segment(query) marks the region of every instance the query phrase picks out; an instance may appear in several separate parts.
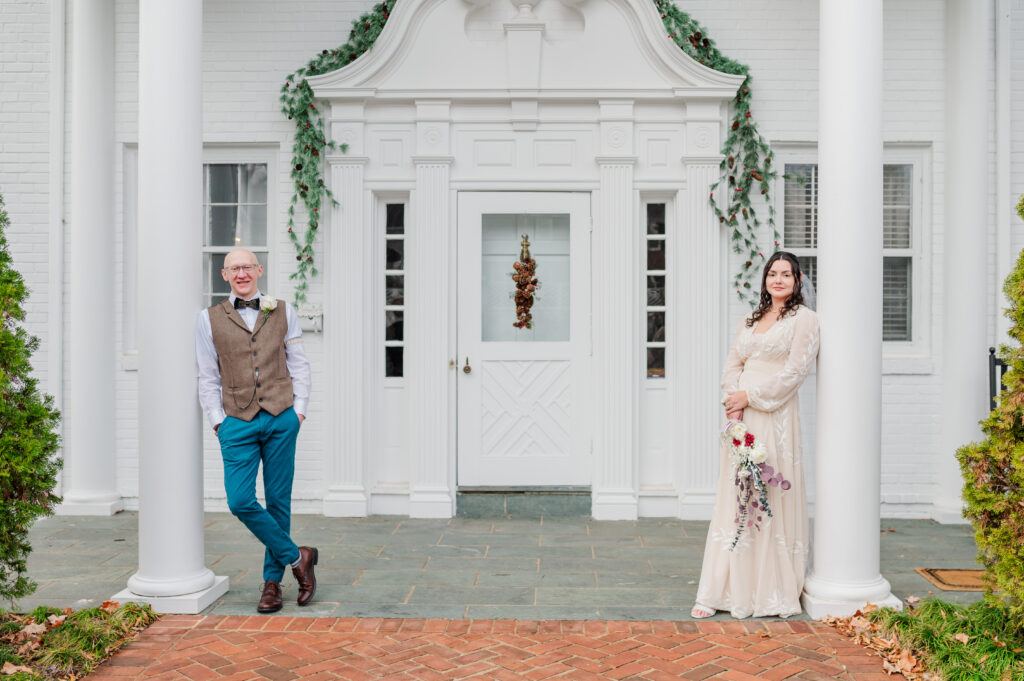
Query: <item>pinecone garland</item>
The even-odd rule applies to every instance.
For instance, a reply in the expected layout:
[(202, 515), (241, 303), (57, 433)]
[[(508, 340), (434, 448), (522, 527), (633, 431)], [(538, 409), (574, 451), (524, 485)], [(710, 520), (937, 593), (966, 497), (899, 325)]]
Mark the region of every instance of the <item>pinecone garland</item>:
[(515, 285), (514, 298), (517, 320), (512, 324), (517, 328), (523, 328), (532, 329), (532, 317), (530, 310), (534, 302), (534, 293), (539, 285), (539, 280), (535, 277), (536, 263), (530, 254), (528, 236), (523, 234), (522, 247), (519, 260), (513, 263), (514, 271), (511, 275)]

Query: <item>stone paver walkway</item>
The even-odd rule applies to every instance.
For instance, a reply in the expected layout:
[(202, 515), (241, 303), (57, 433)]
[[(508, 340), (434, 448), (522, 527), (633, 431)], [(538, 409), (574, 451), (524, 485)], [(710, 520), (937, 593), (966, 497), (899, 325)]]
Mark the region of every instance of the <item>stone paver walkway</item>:
[(884, 674), (881, 661), (819, 622), (699, 622), (552, 621), (181, 616), (166, 616), (89, 676), (89, 681), (289, 681), (293, 679), (316, 681), (386, 679), (390, 681), (440, 681), (448, 679), (542, 680), (547, 679), (638, 681), (702, 680), (752, 681), (756, 679), (802, 681), (896, 681), (904, 677)]
[[(578, 518), (518, 518), (422, 520), (396, 517), (340, 518), (300, 515), (292, 518), (296, 540), (320, 547), (316, 602), (301, 610), (294, 604), (295, 582), (288, 573), (284, 581), (286, 604), (278, 616), (552, 620), (688, 620), (696, 589), (708, 523), (665, 518), (615, 522)], [(127, 512), (111, 517), (55, 517), (39, 520), (31, 531), (30, 576), (40, 584), (37, 593), (16, 603), (19, 611), (42, 605), (79, 608), (97, 605), (123, 589), (138, 565), (137, 514)], [(927, 597), (933, 587), (914, 571), (914, 567), (975, 568), (976, 550), (969, 525), (940, 525), (928, 520), (883, 520), (881, 527), (881, 569), (898, 597)], [(230, 591), (204, 614), (251, 615), (259, 596), (263, 548), (230, 513), (206, 513), (206, 564), (216, 573), (230, 578)], [(978, 592), (943, 592), (941, 597), (962, 603), (979, 599)], [(725, 612), (716, 619), (731, 619)]]

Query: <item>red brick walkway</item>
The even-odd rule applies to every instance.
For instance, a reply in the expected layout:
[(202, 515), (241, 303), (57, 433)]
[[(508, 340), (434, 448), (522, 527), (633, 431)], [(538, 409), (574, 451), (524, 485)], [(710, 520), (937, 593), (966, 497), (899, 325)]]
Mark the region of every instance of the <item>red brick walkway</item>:
[(152, 681), (288, 681), (292, 679), (335, 680), (440, 681), (444, 679), (514, 680), (569, 679), (576, 681), (596, 679), (667, 681), (671, 679), (750, 681), (754, 679), (816, 681), (843, 679), (850, 681), (896, 681), (904, 677), (884, 674), (881, 661), (823, 624), (802, 622), (652, 622), (374, 619), (328, 619), (267, 617), (165, 616), (89, 676), (89, 681), (124, 681), (131, 678)]

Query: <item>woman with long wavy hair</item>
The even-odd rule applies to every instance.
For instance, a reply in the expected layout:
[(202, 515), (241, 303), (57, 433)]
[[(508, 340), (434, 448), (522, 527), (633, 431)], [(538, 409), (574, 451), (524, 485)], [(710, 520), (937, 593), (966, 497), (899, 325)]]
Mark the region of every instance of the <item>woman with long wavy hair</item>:
[(737, 619), (752, 616), (789, 616), (799, 613), (808, 554), (808, 525), (801, 453), (798, 389), (815, 364), (819, 345), (819, 325), (816, 313), (805, 305), (801, 290), (802, 276), (797, 258), (788, 252), (776, 252), (768, 259), (763, 272), (759, 304), (738, 326), (721, 380), (726, 419), (742, 421), (745, 429), (763, 446), (767, 465), (785, 484), (766, 485), (770, 516), (755, 503), (750, 518), (739, 509), (738, 493), (741, 474), (733, 469), (727, 444), (722, 445), (719, 480), (713, 514), (706, 541), (701, 577), (692, 616), (699, 619), (727, 610)]

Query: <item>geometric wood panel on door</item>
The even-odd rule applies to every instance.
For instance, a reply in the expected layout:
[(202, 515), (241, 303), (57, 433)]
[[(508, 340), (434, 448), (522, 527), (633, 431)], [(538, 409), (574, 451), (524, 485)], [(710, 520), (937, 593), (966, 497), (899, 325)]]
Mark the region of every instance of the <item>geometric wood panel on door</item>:
[(571, 454), (570, 389), (570, 361), (484, 361), (481, 367), (481, 390), (482, 406), (481, 433), (482, 457), (567, 456)]

